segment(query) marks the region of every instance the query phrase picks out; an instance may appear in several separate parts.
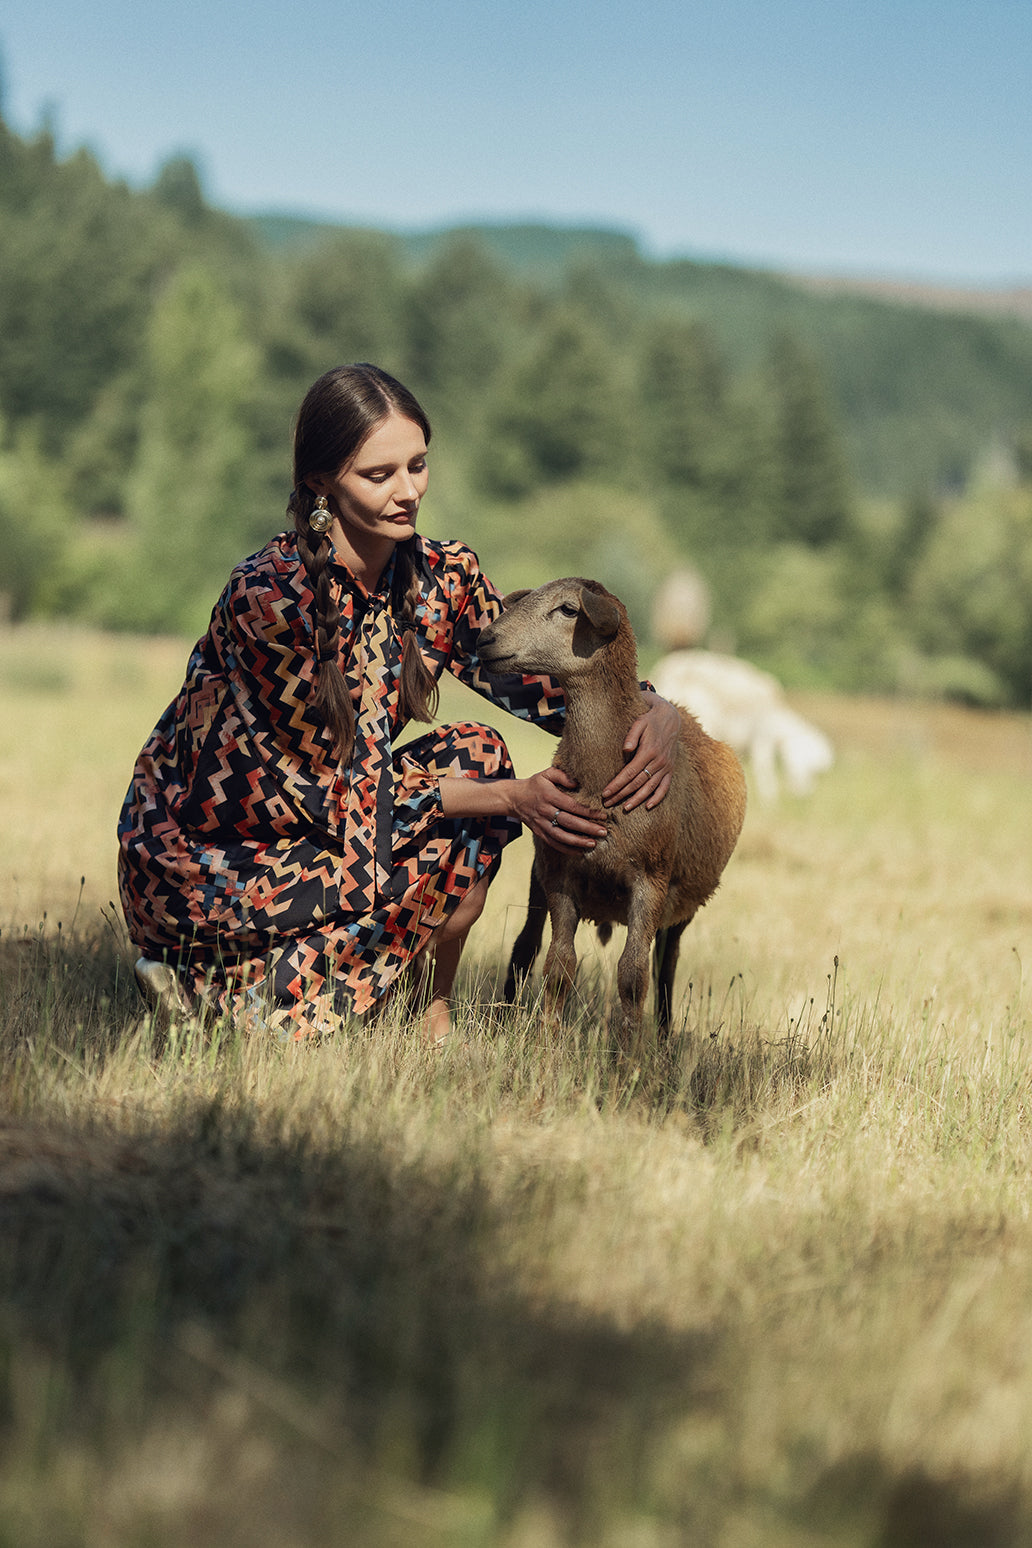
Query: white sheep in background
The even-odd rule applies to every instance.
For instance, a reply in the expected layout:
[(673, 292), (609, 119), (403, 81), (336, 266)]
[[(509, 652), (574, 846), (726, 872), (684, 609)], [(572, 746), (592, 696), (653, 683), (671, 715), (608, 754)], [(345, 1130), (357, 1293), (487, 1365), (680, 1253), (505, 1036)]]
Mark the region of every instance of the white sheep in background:
[(776, 678), (739, 658), (697, 649), (673, 651), (657, 662), (648, 676), (658, 693), (692, 712), (709, 735), (728, 744), (751, 765), (758, 795), (764, 801), (775, 801), (779, 792), (779, 773), (793, 794), (801, 796), (811, 793), (816, 776), (832, 767), (835, 752), (827, 736), (790, 707)]

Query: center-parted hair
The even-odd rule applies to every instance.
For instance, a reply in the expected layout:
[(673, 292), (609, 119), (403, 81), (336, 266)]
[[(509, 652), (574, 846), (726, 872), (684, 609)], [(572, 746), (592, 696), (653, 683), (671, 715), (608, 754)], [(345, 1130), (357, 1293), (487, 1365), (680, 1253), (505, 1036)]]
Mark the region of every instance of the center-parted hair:
[[(332, 547), (329, 533), (315, 533), (308, 522), (318, 499), (306, 481), (318, 475), (335, 475), (349, 462), (369, 435), (394, 411), (419, 426), (428, 445), (431, 437), (430, 421), (408, 388), (375, 365), (361, 363), (335, 367), (316, 380), (302, 402), (295, 422), (293, 473), (294, 488), (288, 506), (298, 537), (298, 550), (314, 594), (314, 640), (317, 663), (317, 704), (334, 738), (341, 765), (350, 761), (355, 739), (354, 709), (340, 663), (340, 617), (330, 580), (329, 563)], [(422, 659), (412, 633), (420, 592), (413, 538), (397, 544), (390, 603), (397, 626), (404, 631), (399, 689), (402, 713), (407, 718), (432, 721), (437, 701), (437, 686)]]

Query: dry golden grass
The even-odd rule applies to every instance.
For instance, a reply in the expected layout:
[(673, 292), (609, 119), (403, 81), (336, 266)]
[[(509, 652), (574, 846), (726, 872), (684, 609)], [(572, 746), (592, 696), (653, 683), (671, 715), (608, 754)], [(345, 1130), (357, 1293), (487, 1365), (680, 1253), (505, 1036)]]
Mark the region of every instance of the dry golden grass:
[[(604, 1031), (614, 948), (601, 953), (585, 930), (578, 1011), (559, 1039), (543, 1040), (532, 1003), (508, 1016), (493, 1003), (504, 948), (518, 928), (530, 846), (515, 846), (470, 956), (461, 1015), (466, 1039), (433, 1059), (397, 1020), (302, 1050), (177, 1027), (158, 1049), (126, 979), (127, 950), (101, 912), (114, 895), (112, 828), (135, 751), (180, 678), (186, 646), (23, 631), (5, 637), (0, 693), (6, 728), (0, 870), (9, 889), (0, 938), (0, 1427), (0, 1544), (485, 1544), (537, 1548), (567, 1542), (622, 1545), (1020, 1544), (1032, 1537), (1032, 1273), (1029, 962), (1032, 915), (1032, 728), (1027, 717), (814, 697), (800, 706), (834, 735), (839, 761), (809, 801), (754, 808), (721, 890), (684, 938), (680, 1035), (630, 1068), (614, 1056)], [(513, 728), (512, 743), (523, 770), (548, 761), (549, 739)]]

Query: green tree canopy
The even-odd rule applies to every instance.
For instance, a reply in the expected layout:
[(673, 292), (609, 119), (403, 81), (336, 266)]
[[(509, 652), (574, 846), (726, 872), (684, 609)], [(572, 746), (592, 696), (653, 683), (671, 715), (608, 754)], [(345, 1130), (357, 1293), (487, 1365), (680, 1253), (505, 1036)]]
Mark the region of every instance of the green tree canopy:
[(820, 549), (844, 537), (850, 522), (849, 481), (829, 397), (816, 360), (792, 333), (779, 332), (772, 341), (766, 365), (774, 487), (772, 491), (775, 535), (781, 541), (803, 543)]
[(203, 624), (229, 569), (254, 546), (256, 511), (261, 513), (266, 490), (253, 458), (250, 423), (262, 360), (246, 332), (239, 311), (209, 270), (190, 266), (174, 276), (153, 312), (148, 336), (146, 394), (136, 458), (128, 486), (124, 560), (116, 610), (107, 612), (106, 622), (132, 628), (172, 627), (194, 632)]
[(511, 342), (510, 333), (513, 306), (506, 278), (481, 243), (471, 237), (457, 236), (439, 248), (425, 268), (410, 283), (402, 309), (405, 333), (404, 368), (416, 391), (432, 398), (452, 420), (476, 411), (477, 400), (488, 390), (503, 362)]
[(641, 427), (641, 452), (646, 480), (658, 477), (675, 486), (704, 490), (712, 487), (723, 449), (727, 390), (726, 370), (712, 334), (698, 320), (678, 316), (657, 318), (646, 330), (641, 353), (640, 377)]
[(995, 676), (1000, 702), (1009, 700), (1028, 709), (1032, 700), (1032, 544), (1032, 488), (990, 490), (969, 499), (948, 504), (917, 568), (908, 600), (910, 625), (916, 642), (930, 657), (964, 659), (981, 663)]
[(489, 410), (479, 469), (482, 482), (491, 494), (517, 497), (540, 485), (577, 477), (600, 478), (620, 467), (625, 441), (625, 405), (621, 402), (608, 355), (598, 335), (577, 315), (559, 308), (538, 334), (533, 345), (502, 384)]
[(317, 375), (337, 364), (365, 359), (399, 371), (404, 347), (404, 332), (401, 317), (406, 291), (397, 242), (383, 233), (348, 229), (327, 237), (288, 263), (277, 262), (265, 321), (273, 367), (297, 401)]

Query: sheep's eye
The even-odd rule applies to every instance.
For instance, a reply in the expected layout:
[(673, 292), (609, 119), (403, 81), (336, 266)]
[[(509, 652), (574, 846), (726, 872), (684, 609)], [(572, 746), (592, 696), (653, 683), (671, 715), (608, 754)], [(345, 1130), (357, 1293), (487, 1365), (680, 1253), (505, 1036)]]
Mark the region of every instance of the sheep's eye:
[(567, 602), (559, 605), (557, 611), (567, 617), (575, 618), (579, 615), (580, 609), (576, 604)]

